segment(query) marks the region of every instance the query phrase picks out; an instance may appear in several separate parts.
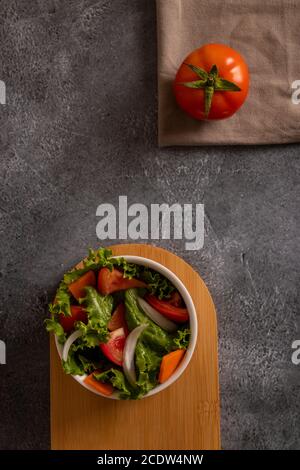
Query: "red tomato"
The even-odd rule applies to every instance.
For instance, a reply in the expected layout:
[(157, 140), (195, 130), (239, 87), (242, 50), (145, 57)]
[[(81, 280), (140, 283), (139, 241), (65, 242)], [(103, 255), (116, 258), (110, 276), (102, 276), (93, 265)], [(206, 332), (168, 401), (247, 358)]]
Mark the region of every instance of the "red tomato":
[(75, 299), (79, 300), (79, 298), (82, 298), (86, 296), (85, 287), (90, 286), (95, 287), (96, 285), (96, 277), (94, 271), (91, 270), (82, 275), (81, 277), (69, 285), (68, 288), (69, 290), (75, 298)]
[(180, 292), (175, 291), (173, 292), (172, 293), (170, 299), (168, 301), (169, 304), (174, 306), (176, 307), (180, 307), (182, 304), (182, 299), (179, 293)]
[(116, 308), (112, 315), (112, 316), (108, 324), (108, 330), (113, 331), (120, 328), (123, 328), (126, 337), (128, 336), (129, 332), (125, 316), (125, 307), (124, 303), (120, 303)]
[(155, 309), (164, 316), (169, 319), (175, 322), (180, 323), (184, 323), (188, 321), (189, 317), (188, 311), (186, 308), (182, 308), (176, 307), (172, 305), (167, 301), (160, 300), (154, 296), (147, 294), (144, 299)]
[(70, 333), (74, 328), (74, 323), (78, 321), (82, 321), (83, 323), (87, 323), (88, 319), (87, 315), (85, 311), (82, 307), (78, 306), (71, 306), (71, 316), (66, 316), (62, 314), (59, 315), (59, 321), (63, 328), (66, 333)]
[(247, 65), (243, 59), (234, 49), (222, 44), (207, 44), (189, 54), (178, 70), (173, 86), (174, 91), (177, 102), (184, 111), (194, 118), (199, 120), (208, 119), (223, 119), (232, 116), (242, 105), (247, 97), (249, 86), (249, 74)]
[(101, 294), (105, 295), (110, 294), (117, 291), (124, 290), (131, 288), (146, 287), (146, 284), (143, 282), (134, 278), (132, 279), (124, 278), (122, 272), (116, 269), (111, 270), (107, 268), (103, 268), (99, 271), (98, 278), (98, 290)]
[(126, 336), (125, 338), (124, 328), (120, 328), (110, 333), (109, 339), (107, 343), (100, 343), (100, 347), (104, 355), (112, 362), (118, 365), (118, 366), (122, 366), (123, 358), (123, 352), (125, 344)]

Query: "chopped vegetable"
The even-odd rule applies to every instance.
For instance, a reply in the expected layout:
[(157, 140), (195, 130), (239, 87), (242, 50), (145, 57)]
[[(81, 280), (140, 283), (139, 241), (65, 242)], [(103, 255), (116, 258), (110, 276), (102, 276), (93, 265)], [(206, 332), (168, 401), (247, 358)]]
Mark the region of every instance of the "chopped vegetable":
[(70, 294), (66, 285), (63, 281), (62, 281), (59, 286), (58, 290), (57, 290), (54, 302), (49, 304), (49, 311), (51, 315), (54, 315), (62, 313), (66, 316), (70, 316), (71, 315), (70, 306)]
[(171, 294), (175, 289), (171, 282), (165, 277), (159, 273), (147, 267), (142, 270), (140, 277), (146, 282), (149, 292), (153, 295), (157, 296), (159, 299), (170, 298)]
[(104, 370), (110, 367), (109, 361), (105, 358), (100, 350), (99, 345), (95, 347), (88, 347), (86, 346), (82, 336), (71, 345), (69, 351), (67, 361), (62, 361), (63, 367), (66, 374), (79, 375), (83, 375), (86, 373), (91, 373), (95, 370)]
[(80, 321), (86, 324), (88, 321), (88, 319), (87, 315), (85, 311), (82, 307), (73, 305), (70, 308), (71, 312), (71, 316), (59, 315), (59, 321), (63, 328), (66, 333), (70, 333), (74, 328), (75, 322)]
[(125, 343), (126, 338), (123, 327), (113, 331), (109, 335), (109, 340), (105, 343), (100, 343), (100, 347), (104, 355), (112, 362), (117, 365), (122, 366), (123, 362), (123, 354)]
[(149, 343), (146, 335), (147, 331), (146, 329), (142, 334), (137, 344), (135, 354), (135, 358), (137, 378), (136, 386), (138, 387), (142, 396), (147, 393), (158, 385), (158, 381), (157, 379), (162, 358), (162, 354), (160, 350), (154, 349), (152, 344)]
[(110, 319), (113, 308), (113, 297), (109, 295), (107, 296), (103, 296), (96, 291), (93, 287), (86, 287), (86, 297), (80, 300), (80, 303), (84, 305), (86, 311), (88, 316), (88, 323), (79, 322), (76, 324), (76, 328), (81, 330), (83, 334), (83, 340), (88, 347), (95, 347), (101, 342), (107, 341), (109, 332), (108, 331), (107, 325)]
[(173, 291), (171, 295), (169, 300), (168, 301), (169, 304), (172, 305), (176, 307), (182, 307), (183, 301), (181, 296), (178, 291)]
[(151, 347), (162, 354), (164, 354), (172, 350), (173, 344), (173, 339), (172, 335), (164, 330), (156, 324), (148, 317), (145, 314), (139, 306), (137, 301), (138, 295), (138, 289), (128, 289), (125, 294), (126, 320), (130, 331), (141, 324), (147, 324), (149, 325), (147, 329), (143, 334), (143, 338), (148, 342)]
[(63, 349), (62, 358), (63, 361), (67, 361), (68, 357), (69, 350), (72, 344), (81, 336), (82, 336), (82, 332), (78, 330), (77, 330), (71, 334), (66, 341)]
[(84, 379), (84, 383), (89, 386), (93, 388), (102, 394), (108, 396), (112, 395), (114, 389), (112, 385), (108, 383), (104, 383), (96, 379), (94, 376), (95, 373), (92, 373)]
[(169, 332), (173, 332), (177, 330), (177, 325), (171, 321), (166, 318), (143, 299), (140, 297), (138, 297), (138, 303), (141, 308), (146, 315), (164, 330)]
[(137, 342), (142, 332), (147, 328), (147, 324), (142, 324), (131, 331), (126, 340), (124, 351), (123, 360), (123, 367), (124, 373), (127, 379), (131, 385), (135, 386), (136, 384), (135, 358), (135, 351)]
[(169, 302), (158, 299), (152, 295), (145, 295), (145, 299), (150, 305), (167, 318), (177, 323), (184, 323), (188, 321), (189, 317), (188, 310), (185, 308), (181, 308), (173, 306)]
[(120, 303), (117, 307), (113, 313), (111, 318), (108, 323), (108, 328), (111, 332), (119, 328), (123, 328), (124, 330), (125, 336), (128, 336), (129, 333), (128, 328), (125, 317), (125, 307), (124, 303)]
[(85, 288), (88, 286), (96, 287), (96, 280), (95, 273), (92, 271), (88, 271), (80, 277), (80, 278), (68, 285), (69, 290), (75, 298), (77, 301), (81, 298), (85, 297), (86, 293)]
[(108, 370), (100, 373), (94, 373), (94, 378), (102, 382), (110, 384), (121, 393), (119, 395), (121, 399), (137, 398), (137, 391), (133, 388), (130, 385), (125, 377), (123, 372), (114, 368)]
[[(66, 361), (62, 360), (62, 365), (65, 373), (71, 375), (84, 375), (85, 373), (85, 368), (82, 363), (82, 362), (79, 358), (78, 349), (77, 344), (73, 343), (70, 347), (68, 354), (67, 360)], [(80, 345), (80, 348), (82, 348), (82, 345)]]
[(160, 383), (163, 383), (167, 381), (172, 375), (180, 363), (186, 351), (182, 349), (178, 349), (180, 350), (173, 351), (163, 357), (160, 368), (159, 379), (158, 379)]
[(53, 332), (57, 338), (59, 344), (64, 344), (66, 340), (66, 335), (64, 330), (57, 317), (58, 316), (51, 316), (53, 317), (45, 320), (46, 330), (49, 332)]
[(186, 329), (179, 329), (177, 330), (177, 334), (173, 341), (175, 346), (179, 349), (187, 349), (189, 343), (191, 332), (189, 328), (184, 328)]
[(103, 268), (99, 271), (98, 278), (98, 290), (101, 294), (105, 295), (110, 294), (117, 291), (124, 290), (131, 288), (139, 288), (146, 287), (146, 284), (142, 281), (132, 278), (133, 279), (124, 278), (123, 273), (115, 268), (111, 271), (107, 268)]

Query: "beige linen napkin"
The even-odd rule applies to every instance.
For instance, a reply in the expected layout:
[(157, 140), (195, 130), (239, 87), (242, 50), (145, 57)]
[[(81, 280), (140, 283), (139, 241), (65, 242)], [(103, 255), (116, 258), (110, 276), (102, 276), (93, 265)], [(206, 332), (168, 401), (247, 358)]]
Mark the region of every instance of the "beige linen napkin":
[[(264, 144), (283, 143), (300, 141), (300, 104), (293, 104), (292, 99), (293, 90), (292, 85), (296, 80), (300, 80), (300, 0), (157, 0), (158, 50), (159, 114), (159, 146), (180, 145), (241, 144)], [(226, 120), (203, 122), (193, 120), (178, 108), (174, 98), (171, 85), (178, 68), (189, 52), (206, 43), (223, 43), (237, 49), (248, 63), (251, 81), (249, 94), (246, 102), (234, 116)]]

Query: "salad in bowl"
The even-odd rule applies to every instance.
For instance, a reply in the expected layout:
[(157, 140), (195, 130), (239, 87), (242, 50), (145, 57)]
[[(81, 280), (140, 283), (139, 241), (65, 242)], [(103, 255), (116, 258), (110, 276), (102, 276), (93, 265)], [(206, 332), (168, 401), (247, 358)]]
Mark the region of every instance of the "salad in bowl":
[(65, 373), (71, 375), (86, 388), (99, 395), (115, 399), (139, 399), (159, 392), (175, 381), (188, 365), (195, 347), (197, 335), (197, 317), (192, 299), (185, 287), (176, 275), (161, 264), (146, 258), (135, 256), (113, 257), (111, 250), (101, 248), (96, 251), (90, 250), (87, 258), (76, 268), (66, 273), (59, 285), (53, 302), (49, 306), (50, 318), (45, 320), (47, 331), (54, 333), (56, 345)]

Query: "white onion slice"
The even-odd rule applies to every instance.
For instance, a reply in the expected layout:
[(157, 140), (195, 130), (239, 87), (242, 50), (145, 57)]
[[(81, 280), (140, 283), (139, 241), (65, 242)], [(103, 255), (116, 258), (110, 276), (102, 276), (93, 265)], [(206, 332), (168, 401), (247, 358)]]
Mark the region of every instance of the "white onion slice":
[(147, 316), (155, 323), (159, 326), (166, 331), (171, 332), (172, 332), (176, 331), (178, 327), (175, 323), (171, 321), (166, 318), (149, 304), (143, 299), (140, 297), (138, 297), (138, 303), (139, 305)]
[(73, 343), (81, 336), (82, 336), (82, 332), (79, 330), (75, 330), (68, 338), (64, 346), (62, 356), (63, 361), (67, 361), (70, 348)]
[(123, 354), (123, 367), (124, 373), (126, 377), (130, 384), (134, 386), (136, 383), (135, 359), (135, 351), (137, 342), (142, 332), (147, 328), (147, 324), (142, 324), (131, 331), (126, 340), (124, 349)]

